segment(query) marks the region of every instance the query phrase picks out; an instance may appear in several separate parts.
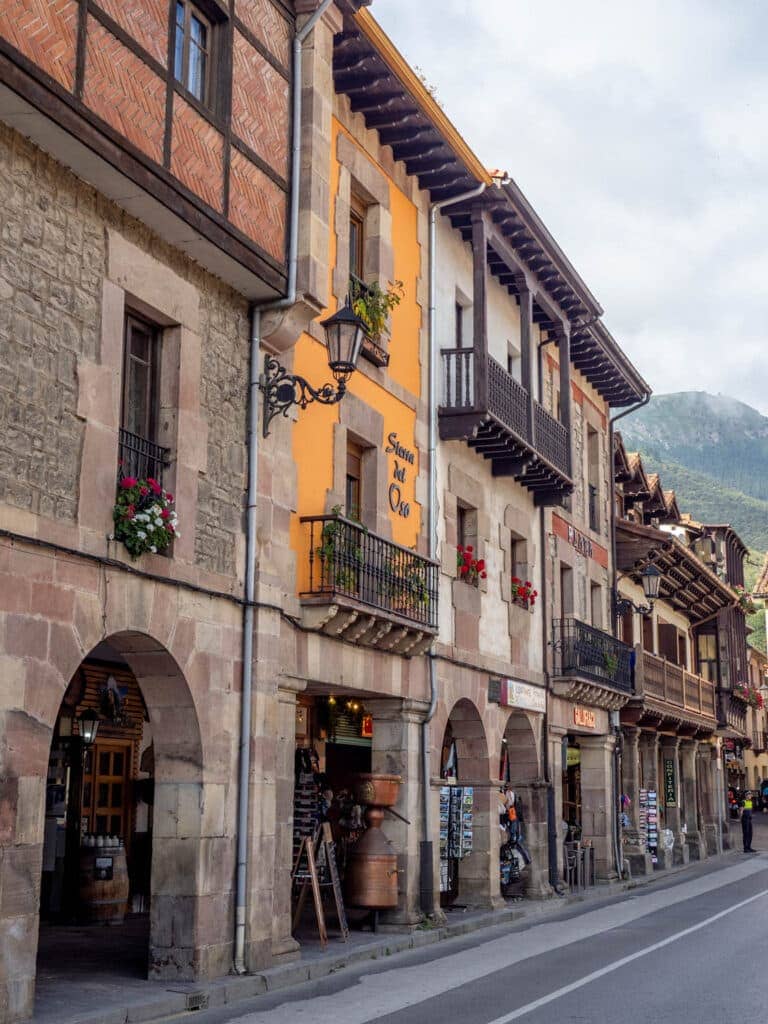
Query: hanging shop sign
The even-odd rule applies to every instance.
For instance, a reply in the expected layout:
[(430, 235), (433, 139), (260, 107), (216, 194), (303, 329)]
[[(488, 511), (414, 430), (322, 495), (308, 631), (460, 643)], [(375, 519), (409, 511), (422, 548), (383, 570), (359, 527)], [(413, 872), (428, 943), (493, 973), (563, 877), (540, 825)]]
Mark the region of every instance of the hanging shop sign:
[(489, 679), (489, 700), (498, 703), (502, 706), (517, 708), (542, 713), (546, 712), (546, 691), (541, 687), (508, 678)]
[(363, 714), (361, 722), (361, 737), (369, 739), (373, 738), (373, 718), (371, 714)]
[(575, 725), (585, 728), (595, 729), (597, 720), (596, 711), (576, 705), (573, 710), (573, 720)]
[(674, 759), (663, 758), (664, 792), (665, 805), (668, 807), (677, 807), (677, 798), (675, 768), (675, 764)]
[(392, 477), (388, 492), (388, 499), (392, 512), (404, 518), (408, 518), (410, 514), (410, 503), (403, 499), (403, 485), (407, 483), (406, 475), (408, 466), (415, 466), (415, 453), (399, 443), (397, 433), (392, 431), (388, 436), (388, 444), (384, 453), (394, 455)]

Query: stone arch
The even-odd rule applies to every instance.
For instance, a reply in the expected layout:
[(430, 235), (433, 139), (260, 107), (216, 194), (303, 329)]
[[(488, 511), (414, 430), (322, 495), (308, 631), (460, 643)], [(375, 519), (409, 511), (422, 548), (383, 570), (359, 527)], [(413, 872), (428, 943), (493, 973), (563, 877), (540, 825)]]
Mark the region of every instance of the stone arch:
[(461, 698), (453, 705), (447, 720), (446, 729), (450, 728), (456, 747), (459, 765), (459, 780), (472, 784), (476, 782), (486, 782), (489, 778), (489, 752), (484, 723), (476, 706), (467, 698)]
[(510, 780), (515, 784), (525, 784), (533, 782), (541, 777), (537, 739), (529, 716), (521, 711), (515, 710), (508, 716), (502, 740), (502, 749), (500, 753), (500, 765), (503, 765), (505, 749), (508, 759)]

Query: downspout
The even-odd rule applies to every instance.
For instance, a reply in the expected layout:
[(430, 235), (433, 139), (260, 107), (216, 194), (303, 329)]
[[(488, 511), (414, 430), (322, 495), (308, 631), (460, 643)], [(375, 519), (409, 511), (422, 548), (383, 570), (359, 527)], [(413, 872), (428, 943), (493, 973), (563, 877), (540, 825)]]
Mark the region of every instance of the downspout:
[(321, 4), (294, 36), (292, 54), (292, 136), (288, 247), (288, 292), (283, 298), (251, 306), (251, 322), (249, 364), (249, 405), (247, 431), (247, 474), (245, 604), (243, 619), (243, 679), (240, 729), (237, 828), (236, 908), (234, 970), (238, 974), (246, 974), (245, 945), (247, 910), (247, 866), (249, 815), (250, 742), (253, 681), (253, 641), (255, 586), (258, 478), (259, 391), (261, 324), (261, 312), (291, 307), (296, 301), (301, 154), (302, 108), (302, 58), (303, 44), (333, 0), (322, 0)]
[[(486, 184), (482, 183), (475, 188), (457, 196), (430, 204), (429, 214), (428, 274), (429, 284), (428, 335), (428, 398), (429, 416), (428, 433), (429, 479), (427, 516), (429, 558), (436, 562), (438, 549), (437, 528), (437, 404), (436, 262), (437, 233), (436, 228), (437, 214), (447, 207), (478, 196), (485, 191)], [(421, 727), (423, 830), (423, 838), (420, 844), (420, 903), (422, 912), (428, 917), (434, 914), (434, 883), (430, 802), (429, 726), (434, 715), (437, 701), (436, 668), (434, 650), (427, 651), (427, 660), (430, 690), (430, 703)]]
[[(557, 856), (558, 831), (555, 816), (555, 797), (554, 780), (551, 776), (551, 762), (549, 750), (549, 701), (547, 698), (542, 726), (543, 746), (543, 771), (547, 795), (547, 838), (548, 876), (549, 884), (558, 895), (563, 895), (563, 885), (558, 877)], [(547, 567), (548, 553), (546, 547), (546, 538), (545, 509), (542, 505), (540, 509), (540, 556), (542, 569), (540, 586), (541, 590), (541, 603), (543, 622), (541, 634), (542, 640), (542, 666), (547, 694), (549, 693), (550, 675), (548, 668), (549, 648), (548, 608)]]
[[(651, 392), (644, 394), (643, 399), (609, 419), (609, 449), (611, 490), (610, 495), (610, 518), (611, 569), (612, 573), (611, 586), (611, 613), (612, 633), (616, 637), (618, 628), (615, 599), (618, 577), (616, 563), (616, 512), (615, 485), (613, 465), (614, 453), (614, 426), (615, 422), (646, 405), (650, 400)], [(621, 731), (618, 719), (613, 727), (615, 742), (613, 764), (613, 797), (614, 817), (613, 840), (615, 866), (619, 879), (623, 878), (624, 868), (621, 846), (621, 830), (619, 810), (619, 804), (621, 789)]]

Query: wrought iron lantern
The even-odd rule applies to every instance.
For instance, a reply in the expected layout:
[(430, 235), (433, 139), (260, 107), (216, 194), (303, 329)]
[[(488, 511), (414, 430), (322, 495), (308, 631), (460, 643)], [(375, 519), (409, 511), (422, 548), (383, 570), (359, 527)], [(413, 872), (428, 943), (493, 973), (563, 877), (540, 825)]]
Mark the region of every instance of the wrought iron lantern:
[(336, 381), (336, 389), (329, 383), (315, 389), (304, 377), (288, 373), (275, 357), (267, 354), (259, 387), (264, 397), (263, 406), (263, 436), (269, 436), (269, 426), (273, 418), (280, 414), (287, 416), (288, 411), (294, 404), (304, 409), (313, 401), (328, 405), (336, 404), (344, 397), (348, 380), (356, 368), (366, 331), (366, 323), (352, 310), (348, 296), (345, 305), (334, 314), (320, 323), (325, 332), (329, 367)]
[(91, 709), (87, 709), (78, 717), (79, 733), (85, 747), (90, 747), (94, 743), (98, 731), (99, 719), (95, 712)]
[(631, 611), (644, 615), (650, 614), (653, 608), (654, 603), (658, 599), (662, 573), (655, 565), (648, 563), (641, 572), (640, 576), (644, 595), (647, 601), (647, 605), (637, 605), (629, 598), (620, 597), (617, 591), (614, 591), (614, 602), (617, 616), (622, 616)]

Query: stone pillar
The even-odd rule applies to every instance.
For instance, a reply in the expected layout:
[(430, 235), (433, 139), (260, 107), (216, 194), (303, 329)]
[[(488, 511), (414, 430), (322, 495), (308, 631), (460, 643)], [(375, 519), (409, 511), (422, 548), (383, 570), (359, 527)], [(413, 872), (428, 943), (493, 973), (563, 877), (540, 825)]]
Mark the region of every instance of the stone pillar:
[(705, 855), (712, 856), (722, 852), (722, 839), (720, 825), (719, 807), (714, 789), (713, 780), (717, 773), (716, 764), (713, 758), (717, 758), (717, 749), (708, 743), (699, 742), (697, 753), (697, 777), (699, 781), (700, 807), (700, 829), (702, 836)]
[(684, 797), (684, 823), (686, 827), (686, 841), (690, 860), (702, 860), (705, 855), (705, 848), (700, 827), (700, 818), (698, 772), (698, 756), (699, 743), (695, 740), (682, 740), (680, 750), (681, 780)]
[(613, 830), (615, 826), (612, 787), (613, 762), (615, 747), (615, 736), (580, 736), (581, 759), (582, 841), (590, 839), (594, 848), (595, 878), (604, 881), (617, 879), (614, 852), (614, 835)]
[(470, 786), (474, 787), (473, 828), (473, 853), (459, 862), (458, 902), (477, 908), (498, 908), (505, 905), (500, 893), (500, 880), (498, 828), (498, 781), (461, 779), (460, 783), (462, 787)]
[[(402, 780), (398, 802), (395, 809), (409, 824), (386, 812), (382, 825), (383, 832), (398, 852), (398, 909), (380, 914), (381, 928), (413, 926), (421, 920), (420, 903), (420, 853), (419, 842), (422, 837), (421, 746), (421, 724), (428, 708), (428, 703), (413, 700), (367, 699), (365, 707), (373, 716), (372, 771), (399, 775)], [(432, 840), (437, 841), (437, 830)]]
[(549, 883), (548, 864), (548, 846), (547, 783), (541, 779), (531, 783), (512, 786), (520, 796), (523, 806), (525, 845), (531, 857), (531, 862), (523, 876), (525, 887), (525, 895), (531, 898), (548, 898), (552, 893)]
[[(674, 836), (673, 859), (673, 864), (683, 864), (688, 863), (689, 855), (688, 849), (682, 829), (682, 817), (680, 805), (681, 788), (680, 783), (680, 738), (676, 736), (663, 736), (661, 740), (662, 774), (661, 784), (665, 815), (664, 820), (664, 828), (671, 830)], [(667, 762), (671, 761), (674, 779), (674, 804), (668, 804), (665, 795)]]
[(291, 880), (293, 862), (293, 808), (294, 800), (297, 696), (305, 687), (305, 682), (281, 677), (275, 708), (276, 743), (274, 769), (275, 830), (274, 841), (274, 870), (272, 914), (272, 957), (281, 962), (295, 959), (299, 954), (299, 944), (292, 936)]
[(550, 727), (548, 736), (545, 736), (545, 742), (549, 743), (549, 761), (551, 777), (554, 793), (554, 821), (552, 825), (556, 839), (557, 879), (563, 882), (564, 876), (564, 843), (565, 835), (563, 829), (563, 794), (562, 777), (564, 769), (563, 760), (563, 741), (566, 735), (565, 730)]
[(623, 857), (628, 863), (632, 876), (636, 877), (652, 873), (652, 865), (650, 856), (639, 832), (640, 755), (639, 748), (641, 733), (636, 726), (622, 726), (623, 743), (622, 754), (622, 790), (631, 801), (627, 812), (630, 824), (623, 831)]

